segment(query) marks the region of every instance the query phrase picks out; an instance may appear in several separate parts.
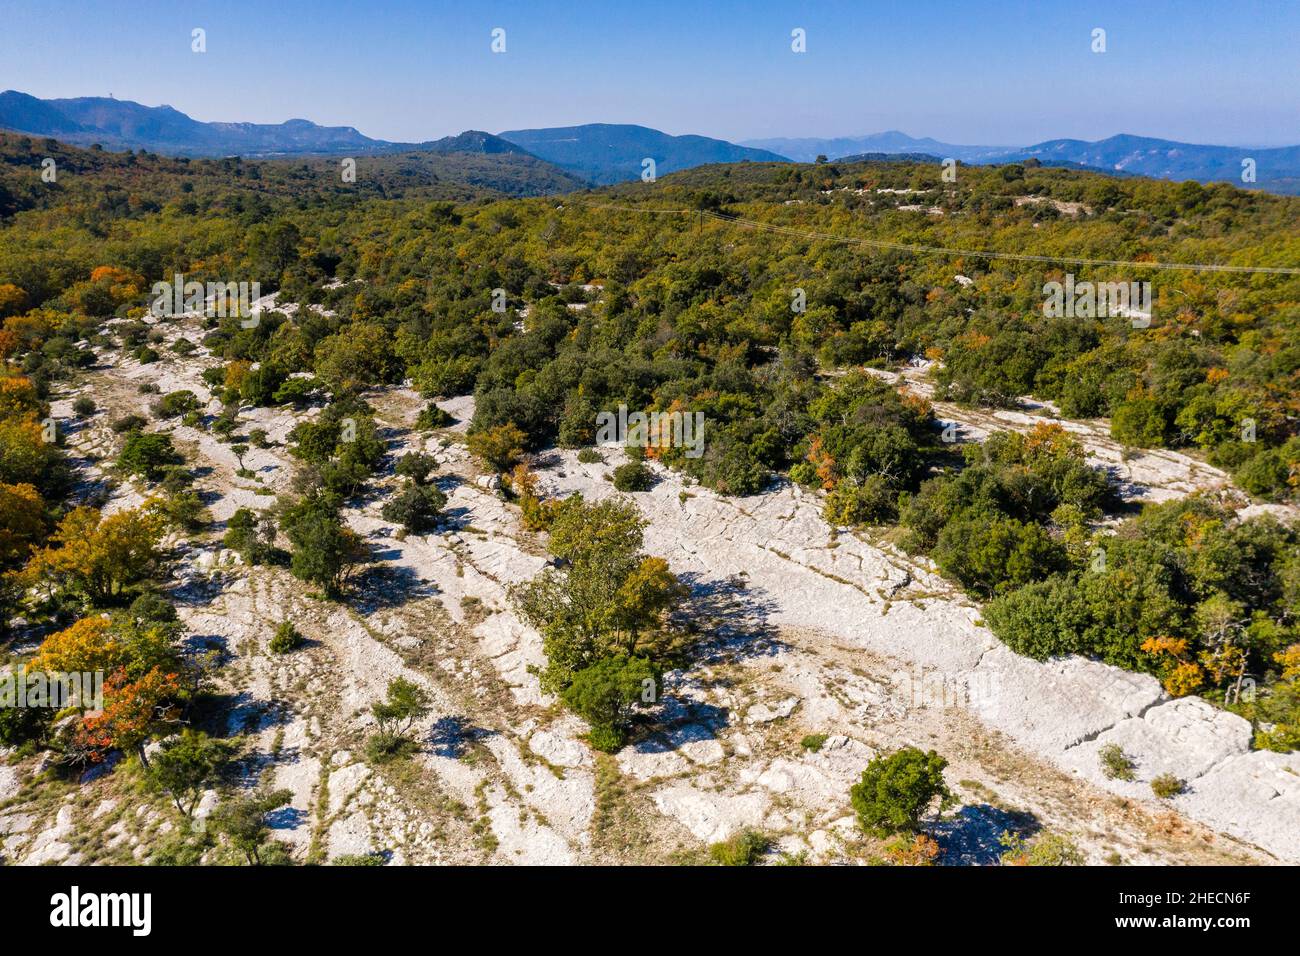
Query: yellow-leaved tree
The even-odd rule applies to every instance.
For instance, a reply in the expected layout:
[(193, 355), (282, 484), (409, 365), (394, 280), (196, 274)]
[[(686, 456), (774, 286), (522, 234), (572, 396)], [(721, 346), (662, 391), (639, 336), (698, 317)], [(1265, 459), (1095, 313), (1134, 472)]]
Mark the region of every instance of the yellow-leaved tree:
[(144, 579), (152, 572), (160, 558), (159, 544), (166, 520), (153, 511), (142, 508), (123, 511), (105, 517), (93, 507), (79, 507), (68, 513), (52, 536), (50, 545), (34, 555), (22, 573), (24, 584), (80, 593), (94, 606), (111, 604), (123, 597), (126, 589)]
[(109, 618), (104, 616), (82, 618), (69, 627), (46, 638), (38, 652), (27, 665), (27, 672), (68, 673), (100, 672), (110, 674), (127, 664), (127, 650), (112, 631)]
[(44, 501), (38, 491), (30, 484), (0, 484), (0, 571), (23, 563), (34, 544), (38, 543), (45, 530)]

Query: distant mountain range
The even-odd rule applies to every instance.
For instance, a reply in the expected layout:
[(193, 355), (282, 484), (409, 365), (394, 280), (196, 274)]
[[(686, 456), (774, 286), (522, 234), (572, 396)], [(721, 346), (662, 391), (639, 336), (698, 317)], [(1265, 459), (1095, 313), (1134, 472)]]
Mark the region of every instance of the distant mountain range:
[(129, 101), (98, 97), (44, 100), (13, 90), (0, 93), (0, 129), (55, 138), (74, 145), (99, 144), (108, 149), (144, 149), (162, 154), (202, 157), (237, 155), (261, 158), (296, 155), (355, 155), (417, 151), (478, 153), (487, 155), (511, 153), (536, 157), (588, 182), (602, 184), (640, 178), (645, 158), (654, 159), (656, 176), (704, 164), (743, 161), (788, 161), (784, 156), (702, 136), (674, 136), (641, 126), (602, 124), (562, 128), (510, 131), (499, 136), (475, 130), (433, 141), (402, 143), (369, 138), (352, 127), (324, 127), (300, 118), (277, 124), (199, 122), (169, 106), (150, 107)]
[(924, 153), (968, 163), (1009, 163), (1034, 158), (1048, 164), (1081, 166), (1098, 170), (1172, 180), (1223, 181), (1246, 186), (1241, 180), (1244, 159), (1255, 160), (1256, 187), (1282, 192), (1300, 192), (1300, 146), (1259, 148), (1191, 144), (1168, 140), (1124, 134), (1093, 142), (1075, 139), (1056, 139), (1025, 147), (956, 145), (927, 138), (914, 138), (897, 130), (867, 136), (829, 139), (770, 139), (745, 141), (743, 145), (774, 150), (797, 161), (810, 162), (821, 154), (834, 161), (865, 153)]
[(774, 151), (797, 162), (811, 162), (823, 155), (830, 159), (840, 159), (863, 154), (887, 154), (918, 153), (956, 159), (968, 163), (983, 162), (994, 156), (1005, 155), (1014, 148), (1006, 146), (962, 146), (944, 143), (930, 138), (915, 138), (898, 131), (887, 131), (871, 135), (825, 139), (817, 138), (782, 138), (742, 141), (741, 145)]
[(169, 106), (150, 107), (129, 101), (98, 97), (44, 100), (13, 90), (0, 93), (0, 129), (53, 138), (75, 145), (99, 144), (109, 150), (142, 149), (167, 155), (268, 157), (316, 155), (363, 155), (408, 152), (461, 153), (486, 156), (508, 154), (555, 166), (557, 181), (607, 184), (640, 178), (645, 158), (653, 159), (657, 176), (709, 163), (812, 161), (823, 155), (832, 160), (864, 156), (932, 156), (970, 163), (1007, 163), (1034, 158), (1051, 165), (1081, 166), (1110, 172), (1175, 180), (1224, 181), (1243, 186), (1243, 160), (1254, 160), (1255, 187), (1300, 194), (1300, 147), (1251, 148), (1192, 144), (1124, 134), (1093, 142), (1064, 138), (1027, 146), (957, 145), (892, 131), (857, 137), (750, 140), (739, 144), (699, 135), (672, 135), (638, 125), (604, 124), (507, 131), (496, 135), (474, 130), (432, 141), (405, 143), (368, 138), (353, 127), (325, 127), (300, 118), (277, 124), (200, 122)]
[(1189, 144), (1166, 140), (1122, 134), (1095, 142), (1067, 139), (1047, 141), (1013, 152), (1011, 159), (1037, 158), (1043, 160), (1066, 160), (1097, 168), (1171, 180), (1225, 181), (1242, 186), (1243, 160), (1254, 160), (1256, 184), (1261, 187), (1276, 187), (1300, 179), (1300, 146), (1255, 149), (1242, 147)]
[(390, 142), (367, 137), (352, 127), (325, 127), (301, 118), (275, 124), (200, 122), (168, 106), (149, 107), (130, 101), (98, 97), (42, 100), (13, 90), (0, 93), (0, 129), (52, 137), (74, 145), (86, 146), (97, 143), (109, 149), (143, 149), (162, 154), (201, 157), (237, 155), (248, 157), (316, 155), (356, 155), (417, 151), (530, 155), (526, 149), (487, 132), (472, 130), (437, 140), (415, 143)]
[(644, 126), (615, 124), (589, 124), (571, 127), (505, 131), (500, 136), (565, 169), (599, 184), (609, 184), (641, 177), (645, 158), (654, 159), (656, 176), (705, 164), (748, 161), (763, 162), (788, 162), (788, 157), (763, 149), (747, 147), (699, 135), (674, 136)]
[(0, 93), (0, 128), (37, 135), (50, 136), (77, 146), (97, 143), (109, 149), (136, 148), (167, 154), (198, 156), (242, 155), (247, 156), (385, 151), (390, 145), (369, 138), (350, 127), (324, 127), (298, 118), (279, 124), (199, 122), (169, 106), (148, 107), (129, 101), (95, 97), (43, 100), (13, 90)]

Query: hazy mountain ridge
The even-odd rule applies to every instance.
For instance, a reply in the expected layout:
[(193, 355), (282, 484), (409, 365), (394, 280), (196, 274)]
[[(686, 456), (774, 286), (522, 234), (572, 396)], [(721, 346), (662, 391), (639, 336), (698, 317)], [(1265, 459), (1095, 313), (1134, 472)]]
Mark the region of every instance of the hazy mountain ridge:
[(1300, 146), (1255, 149), (1246, 147), (1200, 145), (1124, 134), (1093, 142), (1070, 139), (1051, 140), (1024, 148), (1007, 158), (1064, 159), (1093, 167), (1173, 180), (1224, 181), (1240, 183), (1244, 160), (1254, 159), (1258, 185), (1272, 184), (1284, 178), (1300, 176)]
[(277, 124), (230, 122), (202, 123), (167, 105), (150, 107), (130, 101), (98, 97), (43, 100), (12, 90), (0, 94), (0, 128), (35, 135), (53, 136), (74, 145), (100, 144), (108, 148), (131, 148), (191, 156), (264, 155), (311, 152), (330, 153), (347, 150), (365, 152), (388, 150), (397, 145), (367, 138), (352, 127), (324, 127), (300, 118)]
[(944, 143), (928, 137), (916, 138), (895, 130), (857, 137), (817, 138), (782, 138), (743, 140), (740, 145), (770, 150), (800, 162), (812, 162), (821, 154), (830, 159), (841, 159), (851, 156), (879, 153), (895, 154), (916, 153), (955, 158), (964, 162), (984, 161), (990, 157), (1004, 155), (1015, 148), (1006, 146), (966, 146)]
[(243, 122), (201, 122), (167, 105), (151, 107), (130, 101), (99, 97), (42, 100), (13, 90), (0, 93), (0, 128), (38, 136), (51, 136), (73, 145), (87, 146), (96, 143), (111, 149), (143, 149), (164, 154), (198, 157), (237, 155), (256, 158), (292, 155), (367, 154), (419, 151), (530, 155), (524, 148), (477, 129), (422, 143), (402, 143), (369, 138), (351, 126), (324, 127), (305, 119), (292, 119), (275, 125)]
[[(865, 153), (927, 153), (968, 163), (1008, 163), (1034, 158), (1049, 164), (1061, 164), (1172, 180), (1221, 181), (1291, 193), (1300, 192), (1300, 146), (1260, 148), (1195, 144), (1129, 134), (1120, 134), (1096, 141), (1062, 138), (1021, 147), (974, 146), (945, 143), (929, 138), (915, 138), (896, 130), (862, 137), (744, 140), (745, 145), (777, 150), (797, 161), (810, 162), (821, 154), (834, 161)], [(1241, 179), (1244, 159), (1255, 160), (1256, 183), (1243, 183)]]
[(646, 158), (654, 159), (656, 175), (711, 163), (789, 161), (787, 156), (698, 135), (672, 135), (646, 127), (629, 124), (588, 124), (579, 126), (505, 131), (500, 136), (523, 147), (541, 158), (599, 184), (607, 184), (640, 178)]
[[(1025, 146), (958, 145), (892, 130), (860, 137), (759, 139), (736, 143), (700, 135), (674, 135), (634, 124), (602, 124), (513, 130), (494, 135), (477, 129), (414, 144), (370, 138), (350, 126), (322, 126), (302, 118), (279, 123), (201, 122), (167, 105), (152, 107), (126, 100), (90, 97), (45, 100), (12, 90), (0, 93), (0, 128), (83, 146), (99, 144), (111, 150), (143, 149), (168, 155), (199, 157), (243, 156), (253, 158), (318, 155), (371, 155), (416, 151), (531, 156), (585, 182), (603, 185), (640, 179), (646, 159), (654, 159), (656, 176), (712, 163), (813, 161), (821, 155), (833, 160), (872, 155), (918, 155), (953, 158), (965, 163), (1005, 163), (1036, 159), (1046, 163), (1173, 180), (1220, 181), (1286, 193), (1300, 193), (1300, 146), (1260, 148), (1194, 144), (1124, 133), (1096, 141), (1062, 138)], [(1254, 182), (1242, 182), (1245, 160), (1253, 160)]]

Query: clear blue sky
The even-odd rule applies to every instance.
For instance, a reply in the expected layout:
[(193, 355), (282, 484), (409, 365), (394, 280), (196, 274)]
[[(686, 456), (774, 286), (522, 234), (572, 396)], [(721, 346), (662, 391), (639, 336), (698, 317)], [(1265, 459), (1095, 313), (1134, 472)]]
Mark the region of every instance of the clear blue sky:
[[(1061, 135), (1095, 139), (1122, 132), (1234, 145), (1300, 144), (1300, 3), (1295, 0), (982, 0), (861, 0), (841, 2), (614, 0), (599, 3), (282, 0), (207, 2), (4, 2), (0, 6), (0, 86), (47, 97), (111, 94), (151, 105), (167, 103), (201, 120), (276, 122), (300, 116), (326, 125), (351, 125), (374, 137), (415, 142), (473, 128), (491, 130), (597, 122), (635, 122), (676, 133), (696, 132), (728, 138), (855, 135), (890, 129), (967, 144), (1024, 144)], [(190, 30), (206, 28), (208, 52), (190, 52)], [(507, 53), (490, 53), (490, 31), (505, 28)], [(1090, 52), (1092, 28), (1107, 30), (1107, 53)], [(790, 52), (790, 31), (807, 30), (807, 53)]]

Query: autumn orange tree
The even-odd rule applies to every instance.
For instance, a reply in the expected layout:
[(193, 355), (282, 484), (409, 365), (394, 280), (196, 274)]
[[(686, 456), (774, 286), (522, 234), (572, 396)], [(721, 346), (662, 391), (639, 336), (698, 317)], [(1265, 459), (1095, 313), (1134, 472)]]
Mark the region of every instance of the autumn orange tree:
[(51, 673), (98, 673), (109, 674), (124, 671), (128, 679), (136, 679), (156, 668), (169, 672), (183, 670), (180, 652), (175, 642), (180, 628), (176, 623), (140, 618), (128, 610), (108, 616), (96, 615), (83, 618), (65, 629), (47, 637), (27, 666), (27, 670)]
[(1160, 661), (1158, 673), (1166, 692), (1175, 697), (1185, 696), (1199, 690), (1204, 683), (1205, 675), (1201, 665), (1190, 658), (1190, 643), (1188, 639), (1163, 635), (1146, 639), (1140, 646), (1142, 651), (1155, 656)]
[(53, 335), (61, 320), (60, 314), (51, 309), (36, 309), (21, 315), (13, 315), (6, 319), (3, 326), (4, 331), (12, 335), (15, 341), (14, 351), (26, 351), (38, 348)]
[(118, 512), (106, 517), (93, 508), (82, 506), (68, 513), (52, 536), (50, 545), (34, 555), (22, 573), (24, 582), (29, 586), (43, 584), (53, 590), (69, 591), (81, 595), (94, 607), (120, 602), (130, 587), (145, 579), (161, 560), (159, 544), (165, 520), (152, 511), (140, 508)]
[(144, 747), (156, 733), (176, 723), (179, 716), (175, 701), (181, 689), (179, 675), (154, 668), (137, 680), (131, 680), (124, 670), (119, 670), (106, 682), (104, 690), (104, 708), (100, 713), (84, 717), (74, 732), (71, 749), (76, 759), (98, 763), (113, 749), (134, 753), (145, 767), (150, 766)]

